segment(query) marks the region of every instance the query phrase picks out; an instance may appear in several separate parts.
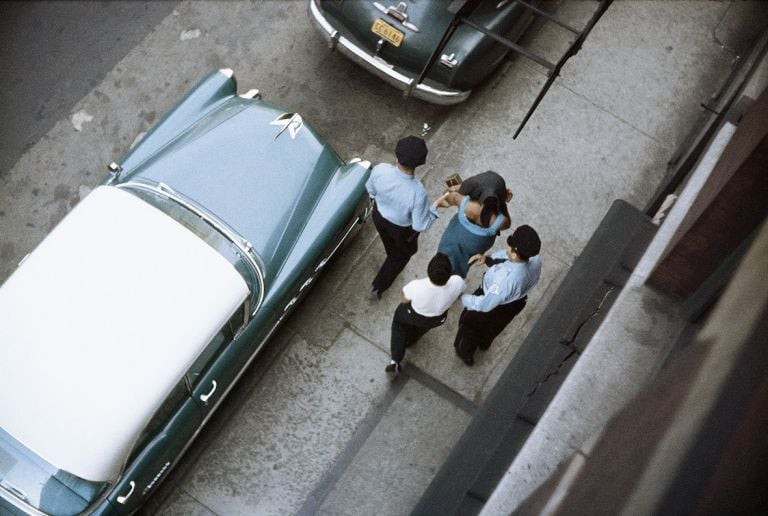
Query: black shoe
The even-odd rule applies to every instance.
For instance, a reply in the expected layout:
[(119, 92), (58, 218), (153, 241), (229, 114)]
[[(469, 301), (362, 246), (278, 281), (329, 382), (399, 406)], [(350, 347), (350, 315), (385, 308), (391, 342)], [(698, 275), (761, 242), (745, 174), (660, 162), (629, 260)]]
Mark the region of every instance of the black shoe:
[(402, 365), (398, 362), (395, 362), (391, 363), (385, 367), (385, 372), (388, 373), (396, 375), (400, 373), (402, 370)]
[(382, 296), (382, 292), (374, 288), (371, 292), (371, 298), (377, 300), (381, 300)]
[(472, 366), (474, 365), (474, 361), (473, 357), (464, 357), (462, 356), (461, 358), (464, 363), (468, 366)]

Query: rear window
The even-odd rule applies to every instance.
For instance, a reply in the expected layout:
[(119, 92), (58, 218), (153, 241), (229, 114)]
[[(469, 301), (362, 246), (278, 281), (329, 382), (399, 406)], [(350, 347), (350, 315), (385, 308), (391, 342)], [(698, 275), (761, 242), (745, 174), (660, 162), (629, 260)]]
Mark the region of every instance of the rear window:
[[(59, 515), (74, 515), (83, 511), (99, 498), (107, 486), (107, 482), (92, 482), (77, 477), (48, 463), (0, 428), (0, 486), (2, 497), (9, 499), (15, 498), (43, 512)], [(0, 509), (3, 504), (0, 499)]]

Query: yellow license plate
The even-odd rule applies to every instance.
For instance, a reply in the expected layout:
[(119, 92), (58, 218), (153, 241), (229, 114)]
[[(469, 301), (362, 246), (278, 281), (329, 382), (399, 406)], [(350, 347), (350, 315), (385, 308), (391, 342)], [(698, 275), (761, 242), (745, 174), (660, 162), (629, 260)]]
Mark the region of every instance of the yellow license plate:
[(372, 29), (371, 27), (372, 32), (378, 35), (396, 47), (399, 47), (404, 38), (404, 33), (398, 30), (380, 19), (376, 19), (373, 24)]

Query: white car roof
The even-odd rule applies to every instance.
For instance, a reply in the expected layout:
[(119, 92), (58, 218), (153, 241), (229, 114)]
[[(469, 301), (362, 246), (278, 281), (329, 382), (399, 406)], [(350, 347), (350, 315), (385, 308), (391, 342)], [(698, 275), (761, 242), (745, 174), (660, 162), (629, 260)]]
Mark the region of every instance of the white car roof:
[(116, 477), (132, 444), (152, 414), (211, 339), (247, 297), (249, 289), (232, 264), (182, 225), (128, 192), (109, 186), (100, 186), (77, 205), (0, 288), (0, 427), (54, 466), (88, 480), (105, 481)]

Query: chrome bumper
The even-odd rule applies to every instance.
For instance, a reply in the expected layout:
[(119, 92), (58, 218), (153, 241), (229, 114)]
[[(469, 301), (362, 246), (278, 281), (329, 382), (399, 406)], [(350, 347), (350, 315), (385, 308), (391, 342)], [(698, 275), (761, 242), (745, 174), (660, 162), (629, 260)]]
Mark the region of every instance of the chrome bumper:
[(340, 34), (328, 21), (314, 0), (309, 0), (310, 17), (327, 42), (331, 49), (337, 49), (348, 58), (382, 79), (391, 85), (403, 90), (406, 96), (412, 96), (434, 104), (443, 105), (453, 105), (464, 101), (470, 95), (471, 89), (466, 91), (435, 88), (424, 83), (414, 84), (417, 78), (409, 77), (395, 70), (392, 66), (382, 59), (371, 55)]

